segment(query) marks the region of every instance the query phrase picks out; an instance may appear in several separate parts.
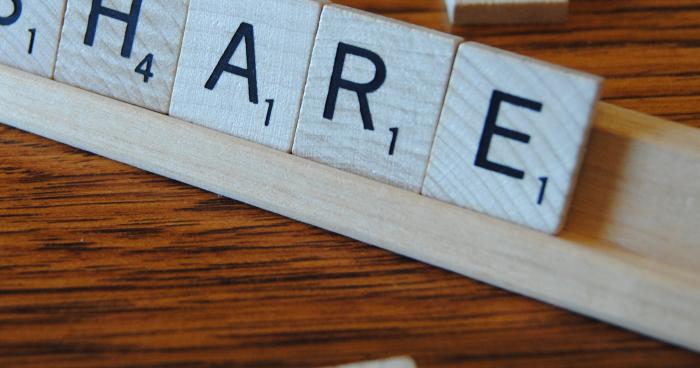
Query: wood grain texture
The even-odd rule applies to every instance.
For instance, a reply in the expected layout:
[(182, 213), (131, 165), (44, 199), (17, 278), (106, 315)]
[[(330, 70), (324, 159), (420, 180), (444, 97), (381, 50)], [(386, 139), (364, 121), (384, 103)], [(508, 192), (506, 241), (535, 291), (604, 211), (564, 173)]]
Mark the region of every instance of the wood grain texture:
[[(324, 6), (313, 52), (293, 148), (293, 154), (416, 192), (420, 192), (455, 53), (461, 38), (336, 5)], [(346, 88), (339, 89), (333, 106), (331, 86), (334, 75), (352, 83), (371, 85), (369, 92), (359, 94)], [(348, 45), (366, 51), (341, 51), (341, 45)], [(374, 60), (362, 52), (368, 52), (380, 60)], [(363, 105), (367, 112), (362, 114)]]
[[(0, 1), (0, 17), (7, 17), (19, 10), (19, 16), (14, 23), (7, 25), (0, 25), (0, 43), (2, 43), (2, 51), (0, 55), (0, 64), (7, 65), (49, 78), (53, 77), (54, 70), (66, 0), (48, 0), (44, 1), (24, 1), (18, 10), (11, 1)], [(33, 34), (29, 30), (33, 30)]]
[(552, 234), (559, 232), (563, 225), (588, 140), (602, 81), (594, 76), (562, 68), (476, 43), (468, 42), (460, 46), (441, 115), (422, 194)]
[[(85, 44), (88, 22), (93, 2), (89, 0), (68, 0), (67, 7), (56, 66), (55, 79), (69, 84), (129, 103), (164, 113), (168, 111), (187, 14), (188, 0), (155, 0), (143, 1), (140, 10), (131, 52), (125, 56), (124, 51), (127, 23), (101, 14), (97, 22), (94, 42), (91, 47)], [(126, 14), (130, 14), (134, 2), (130, 0), (102, 0), (102, 6)], [(136, 72), (138, 66), (145, 73), (147, 64), (142, 64), (149, 55), (153, 55), (150, 72), (153, 75), (146, 79), (144, 75)]]
[[(189, 13), (170, 111), (169, 115), (283, 151), (290, 152), (297, 121), (310, 58), (321, 9), (321, 3), (313, 0), (250, 0), (230, 2), (223, 2), (216, 0), (191, 0)], [(256, 70), (255, 78), (245, 78), (239, 75), (223, 72), (218, 79), (210, 79), (222, 58), (224, 63), (248, 70)], [(234, 42), (234, 34), (244, 34), (247, 28), (240, 28), (243, 23), (251, 25), (250, 38), (254, 40), (250, 45), (246, 40)], [(249, 66), (245, 53), (250, 50), (255, 64)], [(223, 56), (229, 47), (235, 47), (235, 51), (228, 59)]]
[(553, 23), (567, 21), (569, 0), (445, 0), (448, 14), (451, 23), (456, 24), (513, 24), (536, 23)]
[[(367, 246), (363, 244), (31, 135), (3, 126), (0, 135), (0, 208), (2, 293), (0, 354), (3, 366), (179, 366), (313, 367), (405, 354), (415, 357), (420, 367), (533, 367), (698, 366), (699, 356)], [(607, 77), (603, 98), (616, 104), (700, 127), (700, 92), (697, 42), (700, 38), (700, 9), (695, 0), (631, 1), (573, 1), (570, 22), (565, 25), (453, 28), (454, 34)], [(449, 29), (440, 0), (383, 2), (357, 0), (344, 3), (441, 30)], [(586, 201), (599, 197), (588, 188), (579, 188), (569, 223), (580, 222), (579, 209), (595, 209)], [(612, 131), (593, 137), (592, 144), (606, 145), (628, 141)], [(586, 228), (588, 234), (605, 231), (605, 220)], [(651, 128), (643, 136), (657, 137)]]

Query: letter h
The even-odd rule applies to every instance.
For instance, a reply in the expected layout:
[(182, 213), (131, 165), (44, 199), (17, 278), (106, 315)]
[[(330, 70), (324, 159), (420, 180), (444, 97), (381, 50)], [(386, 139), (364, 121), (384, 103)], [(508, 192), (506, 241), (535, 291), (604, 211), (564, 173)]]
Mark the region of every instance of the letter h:
[(124, 39), (121, 51), (121, 56), (125, 58), (130, 58), (136, 33), (142, 2), (142, 0), (132, 0), (130, 13), (123, 13), (110, 8), (107, 8), (102, 5), (102, 0), (92, 0), (92, 6), (88, 21), (87, 29), (85, 35), (84, 44), (90, 46), (94, 45), (99, 16), (102, 15), (127, 23)]

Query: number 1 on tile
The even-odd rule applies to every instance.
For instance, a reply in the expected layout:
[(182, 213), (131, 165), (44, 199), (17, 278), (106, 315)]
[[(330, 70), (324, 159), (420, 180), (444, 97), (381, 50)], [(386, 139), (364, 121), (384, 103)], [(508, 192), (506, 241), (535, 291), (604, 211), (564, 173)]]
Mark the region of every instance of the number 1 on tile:
[(65, 7), (65, 0), (0, 0), (0, 46), (3, 50), (0, 54), (0, 63), (48, 78), (53, 76), (57, 50), (59, 42), (60, 29)]

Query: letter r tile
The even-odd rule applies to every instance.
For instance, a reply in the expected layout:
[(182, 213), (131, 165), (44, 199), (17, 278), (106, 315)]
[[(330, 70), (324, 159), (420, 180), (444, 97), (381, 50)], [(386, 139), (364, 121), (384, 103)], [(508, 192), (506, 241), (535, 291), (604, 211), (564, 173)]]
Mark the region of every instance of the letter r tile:
[(557, 233), (563, 225), (577, 175), (584, 153), (602, 80), (594, 76), (558, 67), (472, 42), (460, 45), (439, 124), (422, 193), (427, 196), (481, 212), (547, 233)]
[(451, 70), (454, 57), (460, 38), (338, 5), (326, 5), (323, 10), (313, 52), (293, 148), (293, 154), (416, 192), (420, 191)]
[(188, 0), (68, 0), (62, 35), (56, 64), (55, 79), (85, 89), (159, 112), (168, 112), (172, 90), (187, 13)]

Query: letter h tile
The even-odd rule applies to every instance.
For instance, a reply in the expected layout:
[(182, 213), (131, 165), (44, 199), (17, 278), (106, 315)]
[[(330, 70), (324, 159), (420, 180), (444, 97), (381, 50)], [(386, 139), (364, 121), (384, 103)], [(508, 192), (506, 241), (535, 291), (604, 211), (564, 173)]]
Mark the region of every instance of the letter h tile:
[(187, 13), (188, 0), (68, 0), (64, 24), (56, 66), (55, 79), (94, 92), (163, 113), (168, 112), (172, 90)]

